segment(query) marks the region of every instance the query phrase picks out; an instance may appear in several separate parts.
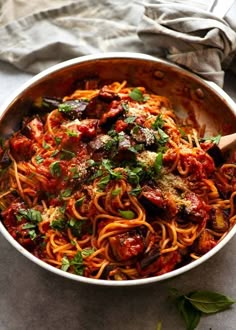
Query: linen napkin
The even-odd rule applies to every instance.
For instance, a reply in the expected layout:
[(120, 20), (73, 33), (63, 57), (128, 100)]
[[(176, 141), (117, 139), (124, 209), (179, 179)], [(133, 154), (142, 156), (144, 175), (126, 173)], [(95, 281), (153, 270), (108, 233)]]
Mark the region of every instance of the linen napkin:
[(215, 81), (218, 85), (223, 86), (224, 71), (230, 64), (236, 51), (236, 33), (224, 19), (222, 19), (207, 11), (190, 4), (181, 2), (165, 1), (160, 0), (145, 4), (145, 12), (138, 27), (138, 34), (148, 52), (158, 56), (163, 57), (179, 65), (183, 66), (209, 80)]
[(229, 66), (236, 51), (236, 34), (231, 24), (234, 20), (228, 22), (208, 11), (210, 0), (194, 0), (190, 1), (178, 0), (169, 1), (113, 0), (55, 0), (51, 2), (44, 0), (37, 2), (29, 2), (25, 0), (4, 0), (0, 1), (0, 60), (8, 62), (25, 72), (36, 73), (56, 63), (79, 56), (111, 51), (134, 52), (145, 53), (164, 58), (179, 65), (183, 66), (207, 79), (211, 80), (223, 86), (224, 72)]

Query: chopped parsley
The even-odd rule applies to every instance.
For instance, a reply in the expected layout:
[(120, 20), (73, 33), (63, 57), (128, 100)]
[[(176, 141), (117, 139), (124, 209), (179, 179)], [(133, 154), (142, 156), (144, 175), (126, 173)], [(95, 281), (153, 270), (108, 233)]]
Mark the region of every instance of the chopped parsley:
[(37, 164), (41, 164), (44, 160), (45, 159), (41, 156), (39, 155), (38, 154), (35, 158)]
[(216, 135), (218, 136), (211, 137), (207, 137), (200, 139), (204, 141), (209, 141), (217, 145), (219, 144), (221, 138), (221, 134)]
[(123, 218), (128, 219), (130, 220), (135, 218), (135, 213), (131, 210), (118, 210), (118, 211)]
[(160, 174), (163, 164), (163, 154), (160, 152), (159, 152), (156, 157), (154, 165), (154, 167), (156, 174)]
[(37, 224), (42, 221), (42, 216), (40, 211), (33, 209), (20, 209), (19, 211), (18, 209), (17, 220), (21, 221), (23, 217), (24, 218), (29, 221), (35, 224)]
[(145, 102), (148, 98), (144, 96), (141, 90), (137, 88), (135, 88), (129, 93), (129, 97), (135, 101), (140, 102)]
[(54, 161), (56, 162), (51, 163), (49, 167), (50, 171), (50, 173), (53, 175), (51, 176), (58, 177), (61, 175), (61, 169), (60, 162), (58, 161)]

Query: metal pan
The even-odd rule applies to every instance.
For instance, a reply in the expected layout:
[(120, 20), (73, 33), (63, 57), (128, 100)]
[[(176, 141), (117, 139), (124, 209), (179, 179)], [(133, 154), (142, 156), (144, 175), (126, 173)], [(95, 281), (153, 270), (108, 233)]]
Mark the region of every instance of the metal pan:
[[(144, 54), (128, 53), (108, 53), (99, 55), (92, 55), (76, 58), (56, 65), (35, 76), (14, 93), (10, 98), (0, 109), (0, 136), (7, 137), (19, 128), (23, 116), (29, 113), (33, 102), (38, 96), (59, 97), (70, 94), (74, 90), (83, 84), (84, 80), (95, 79), (102, 85), (110, 82), (127, 80), (128, 84), (132, 86), (145, 86), (149, 91), (166, 96), (170, 99), (177, 114), (184, 118), (190, 114), (194, 116), (198, 124), (206, 127), (205, 135), (229, 134), (236, 132), (236, 106), (230, 97), (220, 88), (213, 83), (207, 82), (195, 75), (177, 66)], [(144, 279), (121, 281), (111, 281), (91, 279), (68, 273), (49, 265), (35, 257), (16, 242), (0, 221), (0, 230), (3, 236), (21, 253), (40, 266), (61, 276), (86, 283), (111, 286), (130, 286), (161, 281), (181, 274), (204, 262), (217, 252), (232, 238), (236, 231), (235, 225), (217, 246), (200, 258), (185, 266), (165, 274), (155, 277)]]

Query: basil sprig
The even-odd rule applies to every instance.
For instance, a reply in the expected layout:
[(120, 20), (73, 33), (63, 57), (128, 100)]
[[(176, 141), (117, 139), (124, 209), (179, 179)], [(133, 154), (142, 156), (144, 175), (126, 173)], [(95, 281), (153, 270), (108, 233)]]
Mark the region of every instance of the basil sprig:
[(171, 293), (174, 298), (174, 301), (177, 307), (179, 312), (183, 318), (185, 322), (186, 326), (186, 330), (193, 330), (196, 328), (200, 321), (202, 314), (211, 314), (219, 312), (224, 310), (228, 308), (236, 302), (236, 301), (231, 298), (220, 293), (202, 290), (196, 291), (191, 292), (185, 295), (179, 295), (179, 291), (175, 289), (171, 289)]

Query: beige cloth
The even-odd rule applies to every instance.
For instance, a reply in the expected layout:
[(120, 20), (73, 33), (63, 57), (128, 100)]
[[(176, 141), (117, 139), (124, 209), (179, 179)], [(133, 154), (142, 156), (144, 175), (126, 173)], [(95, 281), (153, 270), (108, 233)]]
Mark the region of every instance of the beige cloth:
[[(59, 62), (79, 56), (103, 52), (141, 52), (164, 58), (184, 67), (222, 86), (224, 78), (224, 72), (231, 63), (231, 59), (235, 56), (236, 48), (236, 33), (232, 27), (227, 21), (216, 16), (209, 12), (212, 2), (211, 0), (111, 0), (0, 0), (0, 60), (8, 62), (20, 69), (32, 73), (37, 73), (50, 66)], [(227, 2), (229, 0), (216, 0), (221, 1)]]

